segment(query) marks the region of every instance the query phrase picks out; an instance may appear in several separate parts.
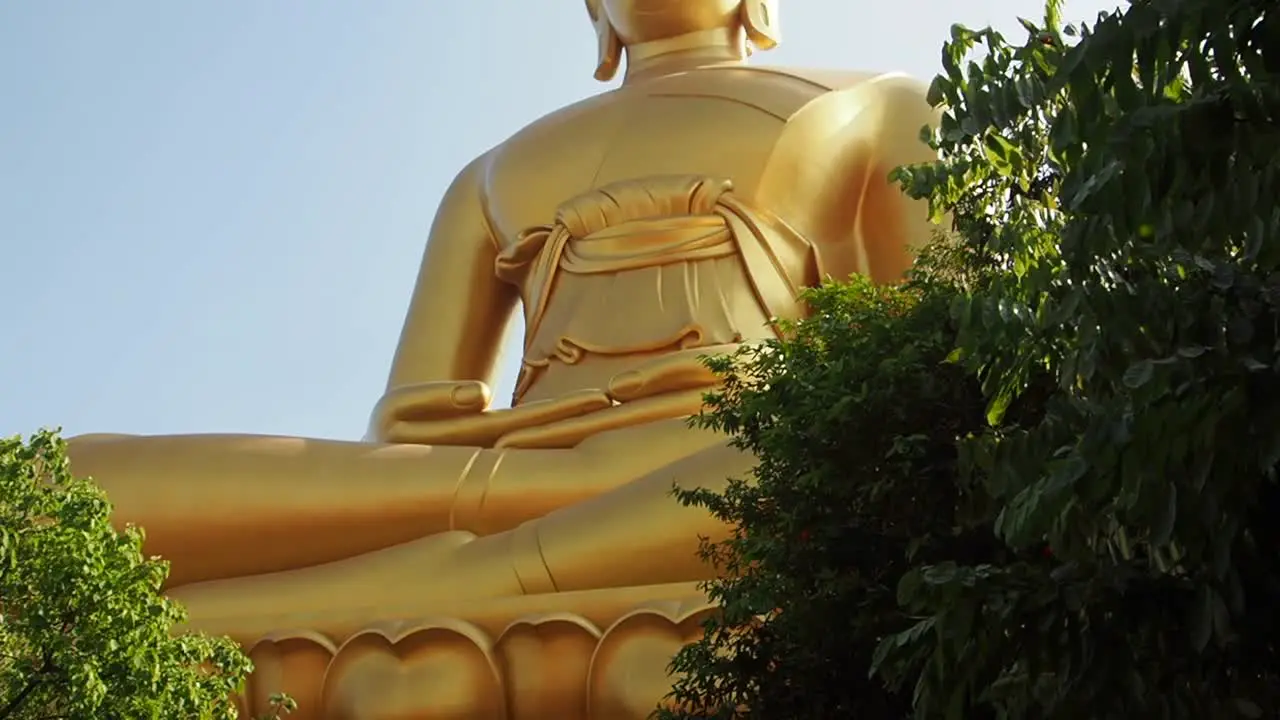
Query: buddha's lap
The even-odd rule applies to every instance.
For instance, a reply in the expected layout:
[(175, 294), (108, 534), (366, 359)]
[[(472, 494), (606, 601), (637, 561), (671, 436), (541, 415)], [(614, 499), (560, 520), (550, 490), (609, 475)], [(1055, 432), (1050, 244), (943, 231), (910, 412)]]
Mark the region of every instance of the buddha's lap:
[[(724, 529), (700, 509), (683, 507), (670, 495), (673, 485), (714, 487), (749, 470), (752, 460), (729, 446), (722, 437), (687, 430), (688, 445), (677, 459), (640, 476), (557, 508), (529, 522), (484, 536), (458, 531), (438, 532), (353, 556), (291, 570), (202, 582), (179, 587), (172, 594), (187, 604), (194, 618), (243, 617), (304, 617), (332, 612), (361, 613), (363, 608), (426, 608), (458, 601), (570, 590), (611, 588), (704, 579), (706, 572), (696, 557), (698, 538), (719, 535)], [(504, 488), (491, 488), (492, 500), (519, 503), (520, 477), (516, 474)], [(631, 428), (630, 438), (669, 436), (673, 427)], [(611, 476), (608, 452), (597, 458), (602, 476)], [(511, 451), (528, 460), (553, 451)]]
[[(623, 563), (599, 568), (598, 553), (634, 554), (636, 548), (690, 554), (705, 523), (682, 512), (670, 493), (673, 482), (713, 484), (747, 467), (719, 434), (688, 427), (686, 419), (674, 418), (597, 433), (570, 450), (397, 446), (295, 438), (222, 435), (88, 438), (72, 443), (74, 467), (98, 478), (117, 508), (116, 522), (140, 524), (148, 531), (148, 551), (171, 560), (170, 587), (199, 604), (243, 610), (261, 607), (265, 596), (280, 609), (299, 613), (321, 596), (361, 597), (351, 589), (382, 585), (427, 604), (441, 597), (486, 597), (524, 592), (512, 576), (502, 537), (461, 545), (456, 528), (491, 537), (535, 520), (547, 553), (563, 559), (565, 584), (580, 589), (646, 583), (627, 574)], [(404, 580), (421, 576), (428, 566), (449, 580), (449, 591)]]

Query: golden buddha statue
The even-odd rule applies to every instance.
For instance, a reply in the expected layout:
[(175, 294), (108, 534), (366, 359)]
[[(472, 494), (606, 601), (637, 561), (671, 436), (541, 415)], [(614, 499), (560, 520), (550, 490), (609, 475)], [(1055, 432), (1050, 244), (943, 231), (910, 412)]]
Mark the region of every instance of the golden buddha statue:
[[(714, 381), (700, 357), (771, 337), (770, 317), (799, 318), (798, 292), (826, 276), (897, 280), (930, 232), (925, 208), (904, 198), (887, 174), (898, 165), (932, 159), (918, 129), (935, 119), (921, 86), (904, 76), (766, 68), (745, 65), (749, 47), (766, 50), (777, 42), (777, 0), (586, 0), (600, 42), (596, 78), (608, 81), (626, 64), (622, 85), (535, 121), (461, 170), (439, 206), (388, 383), (364, 443), (244, 436), (83, 436), (70, 443), (74, 468), (105, 486), (120, 521), (145, 527), (148, 551), (172, 561), (168, 591), (187, 605), (192, 629), (230, 635), (249, 646), (257, 668), (244, 702), (258, 712), (268, 692), (287, 691), (300, 701), (299, 718), (636, 718), (648, 716), (670, 686), (666, 663), (712, 609), (698, 587), (711, 572), (696, 557), (700, 537), (723, 538), (730, 532), (698, 509), (682, 507), (670, 496), (673, 483), (716, 487), (753, 466), (722, 437), (687, 426)], [(521, 306), (526, 328), (520, 377), (510, 409), (490, 409), (489, 382), (508, 319)]]

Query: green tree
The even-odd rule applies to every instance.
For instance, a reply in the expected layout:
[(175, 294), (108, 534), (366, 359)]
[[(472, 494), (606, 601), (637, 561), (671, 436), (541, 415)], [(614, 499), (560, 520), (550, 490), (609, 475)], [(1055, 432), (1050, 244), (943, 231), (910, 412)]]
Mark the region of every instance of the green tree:
[(704, 546), (704, 556), (725, 575), (707, 588), (722, 608), (701, 641), (682, 650), (673, 665), (681, 674), (672, 699), (683, 711), (662, 713), (664, 718), (904, 718), (911, 712), (911, 694), (895, 692), (867, 674), (880, 639), (911, 627), (911, 620), (898, 607), (895, 588), (902, 576), (919, 563), (1003, 561), (1008, 553), (990, 532), (990, 507), (959, 478), (957, 439), (985, 427), (985, 402), (976, 379), (961, 366), (942, 362), (953, 349), (956, 329), (948, 309), (956, 295), (955, 280), (919, 273), (906, 287), (876, 287), (863, 278), (810, 291), (811, 318), (789, 327), (785, 338), (712, 363), (725, 380), (699, 424), (730, 433), (735, 444), (761, 459), (751, 477), (733, 480), (725, 493), (679, 492), (682, 502), (702, 506), (738, 530), (728, 543)]
[[(109, 522), (110, 506), (104, 494), (88, 480), (73, 477), (69, 470), (64, 442), (51, 432), (40, 432), (25, 442), (20, 438), (0, 439), (0, 720), (99, 720), (103, 718), (235, 718), (234, 698), (252, 664), (229, 639), (173, 634), (174, 626), (185, 618), (181, 607), (159, 593), (168, 569), (164, 562), (143, 557), (141, 530), (116, 531)], [(282, 697), (275, 714), (293, 709), (293, 701)]]
[[(964, 707), (987, 708), (1009, 718), (1223, 718), (1280, 716), (1276, 613), (1280, 597), (1280, 489), (1275, 476), (1280, 450), (1280, 13), (1272, 0), (1138, 0), (1088, 26), (1063, 26), (1054, 1), (1041, 24), (1026, 22), (1027, 42), (1011, 46), (998, 33), (956, 27), (932, 95), (949, 109), (936, 139), (942, 161), (904, 173), (911, 194), (930, 199), (936, 211), (952, 213), (964, 242), (994, 270), (959, 306), (959, 354), (983, 382), (994, 428), (965, 445), (1000, 511), (993, 530), (1013, 550), (1051, 546), (1054, 562), (959, 567), (942, 582), (930, 567), (908, 576), (899, 590), (908, 611), (923, 617), (920, 625), (884, 644), (882, 671), (914, 686), (917, 712), (925, 717)], [(1010, 423), (1003, 410), (1031, 390), (1044, 398), (1037, 421)], [(966, 62), (980, 43), (986, 54)]]
[(708, 588), (725, 610), (672, 666), (683, 673), (671, 698), (686, 709), (665, 717), (874, 718), (1219, 718), (1280, 716), (1276, 622), (1280, 593), (1280, 329), (1280, 15), (1273, 0), (1137, 0), (1087, 26), (1063, 26), (1056, 1), (1016, 45), (990, 30), (955, 27), (930, 95), (947, 110), (933, 141), (940, 162), (898, 172), (910, 195), (929, 199), (937, 219), (950, 218), (956, 244), (923, 261), (906, 289), (873, 291), (860, 281), (813, 295), (814, 315), (781, 341), (720, 368), (728, 383), (701, 422), (726, 430), (761, 459), (755, 474), (722, 494), (680, 493), (740, 529), (733, 541), (704, 550), (726, 575)]

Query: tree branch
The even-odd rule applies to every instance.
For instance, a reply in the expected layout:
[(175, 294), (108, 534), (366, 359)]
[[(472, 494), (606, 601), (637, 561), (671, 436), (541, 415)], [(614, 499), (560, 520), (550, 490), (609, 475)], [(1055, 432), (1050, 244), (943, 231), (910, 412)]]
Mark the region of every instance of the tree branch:
[(25, 687), (11, 700), (2, 708), (0, 708), (0, 719), (7, 718), (14, 716), (23, 704), (29, 697), (40, 685), (43, 678), (42, 674), (38, 674), (30, 679)]
[(21, 707), (39, 687), (44, 679), (55, 672), (51, 658), (46, 655), (39, 671), (30, 678), (26, 686), (14, 697), (0, 709), (0, 720), (14, 716)]

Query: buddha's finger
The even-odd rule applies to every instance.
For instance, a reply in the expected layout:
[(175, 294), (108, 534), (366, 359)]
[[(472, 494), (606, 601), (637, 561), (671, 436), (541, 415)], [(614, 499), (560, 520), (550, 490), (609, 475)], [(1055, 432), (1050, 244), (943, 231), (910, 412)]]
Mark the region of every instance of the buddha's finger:
[(652, 422), (695, 415), (702, 410), (706, 388), (693, 388), (644, 398), (633, 402), (616, 405), (602, 411), (517, 430), (498, 439), (496, 448), (565, 449), (574, 447), (587, 438), (611, 430), (632, 427)]
[(385, 441), (395, 443), (474, 446), (491, 448), (498, 438), (521, 429), (539, 426), (593, 413), (611, 407), (614, 403), (604, 392), (596, 390), (584, 390), (555, 399), (530, 403), (513, 408), (492, 411), (449, 419), (418, 421), (396, 421), (389, 426)]
[(415, 384), (394, 389), (385, 396), (386, 412), (389, 418), (396, 420), (429, 420), (455, 416), (461, 413), (476, 413), (485, 410), (491, 402), (492, 392), (486, 383), (473, 380), (457, 381), (440, 381)]
[(386, 393), (373, 410), (370, 425), (371, 436), (384, 440), (394, 423), (439, 420), (483, 412), (491, 403), (491, 391), (484, 382), (468, 380), (464, 381), (443, 381), (422, 383), (395, 388)]
[(717, 375), (706, 366), (704, 358), (709, 355), (728, 354), (737, 349), (739, 345), (723, 345), (693, 349), (667, 356), (635, 369), (617, 375), (608, 382), (608, 394), (616, 400), (625, 403), (644, 398), (696, 388), (703, 388), (715, 385), (720, 381)]

